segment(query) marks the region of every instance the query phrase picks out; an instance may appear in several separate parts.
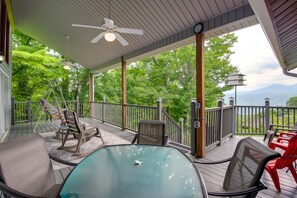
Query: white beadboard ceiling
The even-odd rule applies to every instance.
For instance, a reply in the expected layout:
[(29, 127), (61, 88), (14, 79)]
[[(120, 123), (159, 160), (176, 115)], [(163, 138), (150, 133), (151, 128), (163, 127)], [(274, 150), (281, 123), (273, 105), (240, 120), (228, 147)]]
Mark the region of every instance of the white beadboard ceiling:
[[(207, 38), (251, 26), (258, 23), (257, 19), (249, 5), (247, 0), (111, 0), (110, 12), (110, 17), (118, 27), (136, 28), (145, 30), (143, 36), (125, 34), (121, 34), (130, 44), (124, 47), (118, 41), (108, 42), (102, 39), (96, 44), (92, 44), (89, 42), (103, 30), (72, 27), (72, 23), (96, 26), (101, 26), (103, 23), (103, 18), (108, 16), (108, 0), (11, 0), (11, 5), (15, 28), (36, 39), (53, 49), (90, 69), (93, 73), (119, 65), (121, 56), (124, 56), (128, 63), (139, 59), (194, 42), (194, 35), (192, 31), (193, 26), (199, 22), (203, 22), (205, 37)], [(69, 35), (68, 44), (65, 35)]]

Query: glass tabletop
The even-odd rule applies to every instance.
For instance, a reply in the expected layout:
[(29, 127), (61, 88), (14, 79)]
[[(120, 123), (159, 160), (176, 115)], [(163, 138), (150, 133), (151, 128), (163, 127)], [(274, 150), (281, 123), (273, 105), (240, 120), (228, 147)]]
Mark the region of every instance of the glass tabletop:
[(71, 173), (66, 180), (60, 193), (60, 197), (86, 197), (90, 198), (95, 197), (113, 198), (125, 197), (129, 198), (138, 197), (142, 198), (163, 197), (177, 198), (188, 197), (206, 197), (204, 183), (197, 169), (185, 155), (176, 149), (171, 147), (154, 146), (146, 145), (118, 145), (116, 146), (107, 146), (99, 149), (84, 159)]

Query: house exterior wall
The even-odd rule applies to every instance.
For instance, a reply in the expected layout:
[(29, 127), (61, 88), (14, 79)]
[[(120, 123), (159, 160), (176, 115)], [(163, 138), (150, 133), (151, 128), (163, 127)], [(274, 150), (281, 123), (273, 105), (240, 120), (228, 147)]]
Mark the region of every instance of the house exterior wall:
[(11, 48), (11, 30), (4, 0), (0, 0), (0, 37), (0, 56), (4, 56), (4, 60), (0, 64), (0, 141), (9, 129), (11, 125), (11, 97), (12, 79)]

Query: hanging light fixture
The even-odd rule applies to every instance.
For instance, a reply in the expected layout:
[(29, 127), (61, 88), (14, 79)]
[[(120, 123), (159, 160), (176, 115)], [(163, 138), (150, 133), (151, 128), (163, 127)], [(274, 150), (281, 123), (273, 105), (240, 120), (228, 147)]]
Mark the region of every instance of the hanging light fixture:
[[(107, 30), (107, 31), (104, 36), (104, 38), (107, 40), (105, 41), (112, 42), (114, 41), (116, 37), (112, 30)], [(110, 8), (111, 4), (110, 0), (109, 1), (109, 16), (108, 16), (110, 20)]]
[[(66, 44), (65, 57), (67, 56), (68, 48), (69, 37), (70, 38), (68, 35), (65, 35), (66, 40)], [(63, 68), (67, 70), (70, 70), (71, 68), (69, 64), (69, 61), (68, 63), (65, 59)]]

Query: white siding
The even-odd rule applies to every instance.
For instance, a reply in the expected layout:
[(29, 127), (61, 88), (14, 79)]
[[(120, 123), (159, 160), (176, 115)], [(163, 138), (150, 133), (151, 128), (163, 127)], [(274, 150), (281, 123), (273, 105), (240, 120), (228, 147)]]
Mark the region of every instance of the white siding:
[(0, 64), (0, 137), (6, 132), (7, 132), (11, 124), (11, 113), (10, 115), (11, 109), (10, 111), (11, 102), (10, 97), (11, 99), (11, 67), (5, 63), (1, 63), (3, 64)]

